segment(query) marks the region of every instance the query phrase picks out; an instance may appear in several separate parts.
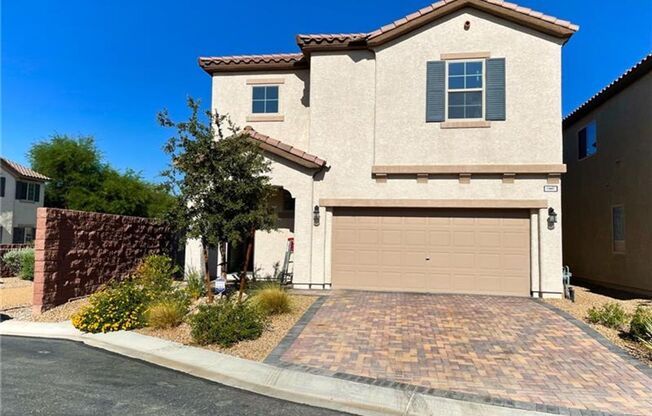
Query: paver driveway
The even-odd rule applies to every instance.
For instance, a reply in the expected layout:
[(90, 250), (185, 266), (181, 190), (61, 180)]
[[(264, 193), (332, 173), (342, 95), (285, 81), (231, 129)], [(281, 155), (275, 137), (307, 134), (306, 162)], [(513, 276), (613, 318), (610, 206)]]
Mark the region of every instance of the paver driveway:
[(303, 329), (296, 328), (286, 341), (267, 361), (280, 365), (298, 365), (307, 370), (344, 377), (351, 375), (398, 382), (430, 388), (432, 394), (451, 393), (472, 400), (486, 400), (488, 396), (508, 405), (539, 404), (538, 410), (567, 414), (579, 413), (578, 409), (620, 414), (652, 415), (652, 380), (648, 371), (637, 366), (636, 362), (609, 348), (601, 341), (557, 312), (532, 299), (482, 296), (409, 294), (346, 291), (336, 292), (329, 296)]

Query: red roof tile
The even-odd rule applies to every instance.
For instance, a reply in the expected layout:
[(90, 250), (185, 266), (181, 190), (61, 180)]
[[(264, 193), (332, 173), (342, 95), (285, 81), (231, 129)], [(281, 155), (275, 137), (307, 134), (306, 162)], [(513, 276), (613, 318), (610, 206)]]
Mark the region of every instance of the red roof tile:
[(297, 36), (297, 42), (302, 49), (306, 47), (317, 47), (340, 46), (361, 41), (371, 42), (382, 35), (401, 30), (407, 25), (415, 23), (417, 19), (423, 19), (425, 24), (429, 15), (437, 17), (435, 12), (447, 5), (455, 6), (459, 8), (464, 6), (490, 8), (498, 10), (502, 9), (506, 11), (515, 12), (525, 18), (540, 20), (542, 25), (551, 24), (564, 30), (564, 37), (568, 37), (580, 27), (568, 21), (555, 18), (525, 7), (521, 7), (513, 3), (505, 2), (501, 0), (443, 0), (432, 4), (369, 33), (335, 34), (318, 34), (314, 35), (302, 34)]
[(321, 168), (326, 166), (326, 161), (316, 156), (272, 138), (256, 131), (250, 126), (246, 126), (243, 131), (247, 134), (254, 140), (260, 143), (264, 149), (308, 168)]
[(249, 68), (257, 70), (263, 67), (282, 69), (286, 68), (290, 69), (293, 68), (308, 67), (308, 61), (302, 53), (289, 53), (285, 54), (246, 55), (215, 57), (200, 57), (198, 61), (201, 68), (210, 73), (216, 72), (236, 70), (245, 70)]
[(17, 175), (24, 178), (40, 181), (46, 181), (50, 180), (50, 178), (35, 171), (29, 168), (15, 162), (4, 158), (0, 158), (0, 160), (2, 163), (3, 167), (8, 168), (12, 171)]

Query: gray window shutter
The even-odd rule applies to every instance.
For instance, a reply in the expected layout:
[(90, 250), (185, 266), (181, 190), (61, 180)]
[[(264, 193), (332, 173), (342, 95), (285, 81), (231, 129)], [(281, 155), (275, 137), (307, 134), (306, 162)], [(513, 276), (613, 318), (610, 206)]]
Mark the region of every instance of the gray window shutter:
[(497, 58), (486, 60), (486, 120), (506, 120), (505, 85), (505, 58)]
[(445, 61), (432, 61), (427, 63), (427, 75), (426, 98), (426, 122), (443, 122), (445, 119)]

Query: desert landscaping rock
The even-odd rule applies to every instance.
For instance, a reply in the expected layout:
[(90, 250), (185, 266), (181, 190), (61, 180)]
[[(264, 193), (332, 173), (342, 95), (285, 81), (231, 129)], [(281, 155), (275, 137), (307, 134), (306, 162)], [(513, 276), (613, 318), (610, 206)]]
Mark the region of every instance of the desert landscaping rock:
[[(278, 345), (288, 332), (296, 323), (317, 298), (313, 296), (291, 295), (292, 309), (291, 313), (271, 316), (268, 321), (267, 326), (261, 337), (255, 340), (243, 341), (229, 348), (225, 348), (215, 345), (200, 346), (203, 348), (219, 352), (254, 361), (263, 361), (272, 350)], [(194, 345), (192, 338), (190, 334), (191, 329), (189, 325), (185, 323), (175, 328), (163, 329), (144, 328), (136, 331), (143, 334), (160, 338), (180, 343), (186, 345)]]
[(621, 305), (625, 310), (629, 314), (633, 313), (638, 306), (643, 306), (652, 307), (652, 299), (633, 295), (629, 295), (616, 291), (601, 288), (599, 293), (587, 287), (575, 286), (575, 302), (559, 299), (548, 299), (547, 302), (579, 319), (583, 321), (618, 346), (650, 367), (652, 367), (652, 351), (648, 350), (639, 343), (628, 338), (623, 332), (600, 325), (590, 323), (586, 320), (587, 316), (587, 311), (592, 307), (599, 307), (608, 302), (615, 302)]

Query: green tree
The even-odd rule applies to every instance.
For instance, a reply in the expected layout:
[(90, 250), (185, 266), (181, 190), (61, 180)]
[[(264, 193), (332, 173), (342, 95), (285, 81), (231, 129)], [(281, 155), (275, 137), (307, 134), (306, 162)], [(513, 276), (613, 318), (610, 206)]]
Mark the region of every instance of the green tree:
[(28, 155), (33, 169), (51, 178), (45, 189), (45, 205), (51, 207), (78, 209), (84, 209), (87, 204), (92, 204), (93, 193), (102, 184), (102, 173), (104, 169), (101, 159), (101, 155), (94, 142), (93, 137), (85, 136), (74, 139), (64, 135), (55, 135), (50, 139), (36, 143), (31, 148)]
[[(246, 269), (252, 250), (255, 230), (271, 230), (275, 225), (275, 218), (267, 203), (273, 191), (268, 175), (270, 168), (269, 161), (263, 157), (261, 149), (249, 139), (249, 135), (237, 129), (226, 116), (220, 116), (207, 112), (205, 121), (200, 119), (200, 102), (188, 97), (187, 104), (191, 113), (187, 122), (173, 122), (165, 109), (157, 117), (161, 126), (174, 129), (176, 134), (169, 139), (164, 149), (171, 159), (170, 167), (162, 174), (167, 178), (166, 185), (177, 197), (173, 210), (174, 222), (180, 230), (185, 230), (187, 238), (198, 238), (202, 241), (205, 270), (205, 283), (211, 301), (212, 295), (208, 265), (208, 248), (219, 247), (224, 260), (224, 243), (235, 245), (245, 244), (246, 253), (240, 276), (240, 300), (246, 284)], [(228, 129), (228, 135), (224, 135), (223, 128)]]
[(47, 140), (39, 142), (31, 147), (28, 155), (33, 169), (51, 178), (45, 189), (45, 206), (52, 207), (126, 215), (153, 217), (163, 217), (174, 202), (163, 186), (150, 183), (142, 179), (138, 173), (132, 170), (121, 173), (104, 162), (101, 154), (92, 137), (88, 136), (73, 138), (63, 135), (56, 135)]

